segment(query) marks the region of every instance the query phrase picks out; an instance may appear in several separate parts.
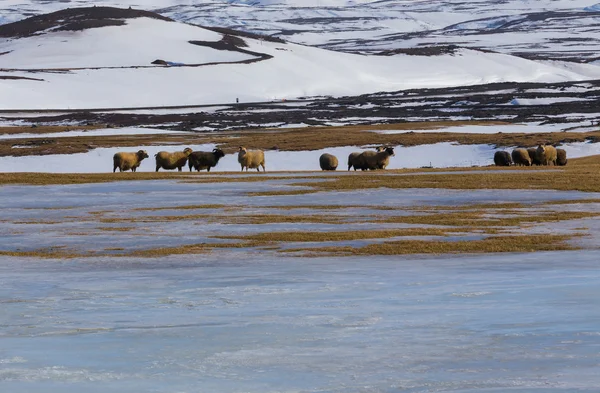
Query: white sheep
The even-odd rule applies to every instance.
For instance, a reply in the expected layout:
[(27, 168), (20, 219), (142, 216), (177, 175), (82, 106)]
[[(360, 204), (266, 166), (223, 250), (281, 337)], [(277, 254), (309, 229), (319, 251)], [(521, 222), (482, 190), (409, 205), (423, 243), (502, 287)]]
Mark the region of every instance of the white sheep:
[(238, 160), (241, 166), (242, 172), (245, 167), (247, 172), (251, 167), (252, 169), (256, 168), (260, 173), (260, 165), (263, 169), (263, 172), (266, 171), (265, 166), (265, 161), (264, 152), (261, 150), (249, 151), (244, 147), (239, 147)]
[(138, 166), (139, 167), (143, 159), (149, 157), (148, 153), (144, 150), (140, 150), (137, 152), (119, 152), (113, 155), (113, 174), (118, 167), (121, 172), (126, 171), (131, 169), (135, 173)]

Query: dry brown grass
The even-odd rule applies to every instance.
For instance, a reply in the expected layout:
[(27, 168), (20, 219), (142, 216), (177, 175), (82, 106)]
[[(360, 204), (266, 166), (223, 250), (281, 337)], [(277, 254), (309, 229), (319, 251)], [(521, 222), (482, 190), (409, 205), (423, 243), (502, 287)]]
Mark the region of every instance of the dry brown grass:
[(101, 231), (114, 232), (127, 232), (137, 229), (134, 227), (127, 227), (123, 226), (121, 227), (97, 227), (96, 229)]
[[(410, 146), (443, 142), (457, 142), (461, 144), (490, 144), (500, 146), (535, 146), (541, 143), (551, 144), (580, 141), (600, 137), (600, 131), (583, 133), (575, 132), (545, 133), (500, 133), (481, 134), (446, 132), (417, 132), (421, 130), (430, 130), (469, 125), (482, 125), (491, 127), (509, 124), (504, 122), (478, 121), (442, 121), (440, 122), (417, 122), (390, 124), (325, 127), (315, 127), (278, 130), (254, 130), (221, 133), (214, 141), (227, 152), (233, 152), (241, 145), (268, 150), (274, 146), (286, 151), (316, 150), (330, 147), (353, 146), (364, 146), (376, 144), (399, 146), (397, 145)], [(372, 132), (377, 130), (404, 130), (408, 132), (395, 134), (383, 134)], [(235, 139), (230, 138), (235, 135)]]
[[(327, 176), (324, 181), (307, 183), (297, 182), (292, 185), (312, 188), (313, 192), (324, 191), (348, 191), (363, 189), (389, 188), (393, 189), (424, 188), (459, 189), (465, 190), (472, 189), (527, 189), (596, 192), (600, 192), (600, 156), (592, 156), (580, 161), (576, 159), (570, 160), (567, 167), (535, 167), (523, 169), (513, 167), (499, 172), (496, 167), (487, 167), (474, 170), (462, 170), (456, 174), (457, 169), (433, 170), (423, 170), (417, 174), (405, 170), (395, 171), (384, 171), (362, 172), (352, 176)], [(271, 192), (258, 192), (254, 195), (272, 196)], [(285, 195), (285, 191), (278, 194)]]
[[(84, 152), (97, 147), (110, 147), (119, 146), (125, 148), (137, 146), (168, 145), (183, 145), (215, 143), (228, 154), (235, 153), (240, 145), (266, 150), (272, 149), (275, 145), (281, 150), (290, 151), (313, 150), (342, 146), (364, 146), (378, 144), (410, 146), (443, 142), (457, 142), (463, 144), (491, 144), (501, 146), (534, 146), (541, 143), (549, 143), (553, 144), (588, 140), (600, 138), (600, 131), (590, 132), (564, 132), (527, 134), (519, 133), (501, 133), (483, 134), (436, 132), (417, 132), (421, 130), (431, 130), (468, 125), (486, 125), (491, 127), (508, 124), (504, 122), (460, 121), (444, 121), (440, 122), (417, 122), (393, 124), (328, 127), (312, 127), (295, 129), (227, 131), (206, 133), (88, 136), (57, 138), (46, 138), (43, 144), (36, 145), (35, 137), (0, 141), (0, 156), (19, 155), (68, 154)], [(30, 128), (8, 127), (0, 128), (0, 133), (52, 133), (75, 129), (93, 129), (99, 126), (79, 127), (61, 127)], [(396, 134), (380, 134), (368, 130), (404, 130), (408, 132)], [(24, 149), (11, 149), (14, 144), (31, 146)]]
[(84, 253), (71, 250), (68, 249), (64, 246), (54, 246), (56, 247), (42, 248), (34, 250), (29, 250), (25, 251), (20, 249), (10, 251), (6, 250), (0, 250), (0, 256), (21, 257), (32, 258), (55, 259), (70, 259), (80, 257), (84, 257), (89, 256), (89, 253)]
[(284, 250), (280, 252), (290, 254), (300, 254), (300, 256), (354, 256), (387, 255), (430, 254), (481, 253), (516, 252), (527, 252), (573, 250), (577, 248), (567, 242), (575, 236), (563, 235), (521, 235), (519, 236), (493, 236), (481, 240), (459, 241), (439, 241), (405, 240), (373, 244), (361, 247), (333, 247), (311, 248), (299, 248)]
[(28, 126), (0, 126), (0, 135), (5, 134), (9, 135), (24, 134), (44, 134), (59, 133), (63, 132), (84, 130), (85, 131), (97, 129), (105, 127), (104, 125), (74, 126), (57, 126), (41, 125), (36, 127)]
[(412, 236), (446, 236), (450, 233), (461, 231), (457, 229), (416, 228), (405, 228), (401, 229), (379, 230), (349, 231), (319, 232), (274, 232), (264, 233), (242, 236), (216, 236), (213, 238), (262, 242), (317, 242), (340, 241), (348, 241), (366, 239), (379, 239), (395, 237)]
[(384, 223), (396, 223), (420, 225), (435, 225), (457, 227), (468, 227), (476, 229), (483, 229), (489, 227), (498, 227), (515, 228), (520, 227), (524, 224), (535, 224), (598, 217), (600, 213), (594, 212), (558, 212), (554, 211), (544, 212), (537, 212), (534, 214), (521, 214), (517, 215), (507, 214), (504, 212), (497, 216), (493, 210), (483, 210), (479, 211), (464, 211), (437, 213), (422, 215), (396, 216), (390, 217), (377, 217), (373, 221)]
[[(217, 204), (197, 204), (195, 205), (168, 206), (155, 207), (137, 208), (132, 210), (139, 211), (153, 211), (174, 210), (184, 210), (217, 209), (228, 209), (233, 207), (229, 205)], [(237, 208), (236, 206), (232, 208)]]

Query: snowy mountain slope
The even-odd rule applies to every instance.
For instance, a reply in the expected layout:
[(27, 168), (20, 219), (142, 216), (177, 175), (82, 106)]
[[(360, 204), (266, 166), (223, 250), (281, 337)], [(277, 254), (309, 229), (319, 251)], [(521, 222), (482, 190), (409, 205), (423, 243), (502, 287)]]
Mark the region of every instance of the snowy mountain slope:
[[(238, 97), (242, 102), (276, 100), (319, 95), (353, 95), (381, 91), (393, 91), (412, 88), (456, 86), (508, 81), (525, 82), (583, 80), (600, 76), (600, 69), (591, 66), (579, 68), (577, 73), (561, 67), (500, 54), (461, 49), (438, 56), (411, 56), (403, 54), (391, 56), (367, 56), (336, 52), (295, 44), (267, 41), (255, 38), (229, 36), (202, 28), (153, 18), (123, 18), (124, 25), (98, 27), (82, 31), (47, 32), (23, 38), (0, 38), (0, 95), (0, 109), (103, 108), (231, 103)], [(179, 67), (151, 66), (150, 61), (157, 58), (185, 64)], [(235, 43), (224, 47), (216, 45), (226, 37)], [(203, 45), (191, 45), (189, 40), (203, 40)], [(35, 77), (42, 80), (14, 79)]]
[[(199, 27), (152, 18), (125, 18), (123, 26), (107, 26), (78, 31), (45, 32), (29, 37), (0, 39), (0, 82), (0, 109), (102, 108), (210, 104), (234, 102), (237, 97), (243, 102), (288, 99), (304, 96), (327, 95), (356, 95), (370, 92), (399, 90), (413, 88), (454, 86), (506, 81), (559, 81), (588, 79), (600, 75), (600, 70), (587, 68), (574, 72), (562, 68), (500, 54), (463, 50), (438, 56), (367, 56), (342, 53), (294, 44), (236, 37), (239, 46), (221, 48), (214, 46), (226, 36)], [(157, 58), (189, 64), (213, 64), (208, 66), (178, 67), (151, 66), (150, 61)], [(191, 45), (188, 41), (196, 39), (208, 42), (208, 46)], [(14, 78), (34, 78), (43, 80), (15, 79), (2, 79), (2, 75)], [(256, 62), (252, 64), (242, 63), (249, 59)]]
[(0, 67), (25, 69), (40, 68), (74, 68), (150, 66), (152, 61), (159, 59), (188, 64), (216, 62), (232, 62), (252, 59), (256, 57), (239, 52), (218, 50), (208, 47), (191, 44), (189, 41), (202, 41), (219, 42), (223, 36), (219, 33), (175, 22), (158, 21), (150, 18), (131, 18), (124, 26), (108, 26), (75, 32), (69, 31), (52, 32), (38, 36), (26, 37), (0, 43), (0, 52), (8, 52), (0, 58)]
[(140, 8), (154, 11), (177, 20), (205, 26), (219, 26), (281, 37), (289, 41), (347, 51), (375, 51), (445, 43), (476, 48), (484, 48), (504, 53), (525, 55), (534, 58), (594, 61), (600, 41), (600, 2), (584, 0), (499, 0), (481, 1), (447, 0), (413, 0), (409, 1), (387, 0), (370, 1), (330, 0), (207, 0), (200, 1), (180, 0), (65, 0), (58, 2), (28, 0), (3, 0), (0, 4), (0, 24), (18, 20), (30, 15), (51, 12), (69, 6), (104, 5)]

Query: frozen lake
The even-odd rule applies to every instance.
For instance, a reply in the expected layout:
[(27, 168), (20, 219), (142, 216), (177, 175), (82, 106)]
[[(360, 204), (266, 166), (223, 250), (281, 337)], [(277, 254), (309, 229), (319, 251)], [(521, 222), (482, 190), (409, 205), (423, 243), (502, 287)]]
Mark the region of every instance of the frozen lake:
[(404, 257), (286, 259), (236, 253), (167, 258), (159, 260), (88, 259), (67, 261), (0, 258), (0, 389), (9, 392), (359, 392), (597, 392), (600, 336), (600, 273), (595, 252), (573, 252), (420, 258)]
[[(584, 218), (539, 224), (514, 229), (518, 232), (552, 234), (586, 230), (587, 235), (575, 240), (588, 249), (581, 251), (483, 255), (332, 257), (295, 258), (261, 248), (225, 248), (195, 255), (172, 255), (159, 258), (114, 257), (111, 253), (86, 258), (50, 259), (0, 256), (0, 392), (20, 393), (139, 392), (261, 392), (597, 392), (600, 385), (600, 265), (596, 262), (600, 219)], [(383, 224), (364, 223), (359, 218), (417, 213), (407, 208), (439, 207), (435, 211), (480, 204), (525, 203), (524, 213), (542, 214), (547, 211), (598, 211), (598, 203), (574, 203), (600, 194), (570, 191), (500, 190), (377, 189), (297, 195), (251, 196), (249, 192), (289, 189), (294, 179), (284, 178), (259, 182), (187, 183), (174, 180), (65, 185), (0, 187), (0, 250), (34, 250), (48, 246), (86, 251), (117, 247), (127, 250), (218, 241), (210, 236), (292, 231), (318, 232), (381, 229)], [(340, 223), (298, 222), (237, 223), (231, 218), (274, 213), (280, 215), (342, 217)], [(188, 204), (213, 203), (206, 209), (183, 209)], [(131, 231), (103, 231), (103, 227), (132, 226)], [(326, 203), (347, 208), (310, 209)], [(551, 202), (572, 201), (570, 205), (544, 205)], [(159, 220), (164, 215), (175, 215), (176, 219)], [(374, 205), (392, 208), (373, 211)]]

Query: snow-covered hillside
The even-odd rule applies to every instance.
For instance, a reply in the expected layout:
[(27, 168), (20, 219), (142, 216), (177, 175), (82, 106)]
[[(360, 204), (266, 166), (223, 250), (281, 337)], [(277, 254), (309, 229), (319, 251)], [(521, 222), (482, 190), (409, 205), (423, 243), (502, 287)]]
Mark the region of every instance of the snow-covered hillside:
[(504, 53), (543, 57), (549, 59), (594, 60), (599, 50), (600, 32), (597, 27), (600, 23), (600, 3), (586, 0), (499, 0), (479, 1), (437, 0), (416, 0), (406, 1), (384, 0), (206, 0), (200, 1), (178, 0), (63, 0), (59, 2), (30, 0), (3, 0), (0, 4), (0, 24), (22, 19), (27, 16), (52, 12), (66, 7), (101, 6), (132, 7), (154, 11), (177, 20), (205, 26), (218, 26), (280, 37), (292, 42), (313, 45), (347, 51), (374, 51), (444, 43), (477, 48), (484, 48)]
[[(336, 52), (300, 45), (248, 37), (238, 37), (176, 22), (149, 17), (129, 18), (116, 19), (123, 24), (89, 28), (81, 31), (45, 30), (26, 37), (15, 36), (0, 38), (0, 109), (101, 108), (188, 105), (230, 103), (238, 99), (242, 102), (266, 101), (325, 95), (339, 96), (416, 88), (458, 86), (507, 81), (525, 82), (581, 80), (600, 77), (600, 68), (589, 66), (571, 71), (559, 64), (555, 66), (502, 54), (460, 49), (435, 56), (411, 56), (404, 54), (389, 56), (368, 56)], [(155, 59), (177, 66), (152, 65)]]

